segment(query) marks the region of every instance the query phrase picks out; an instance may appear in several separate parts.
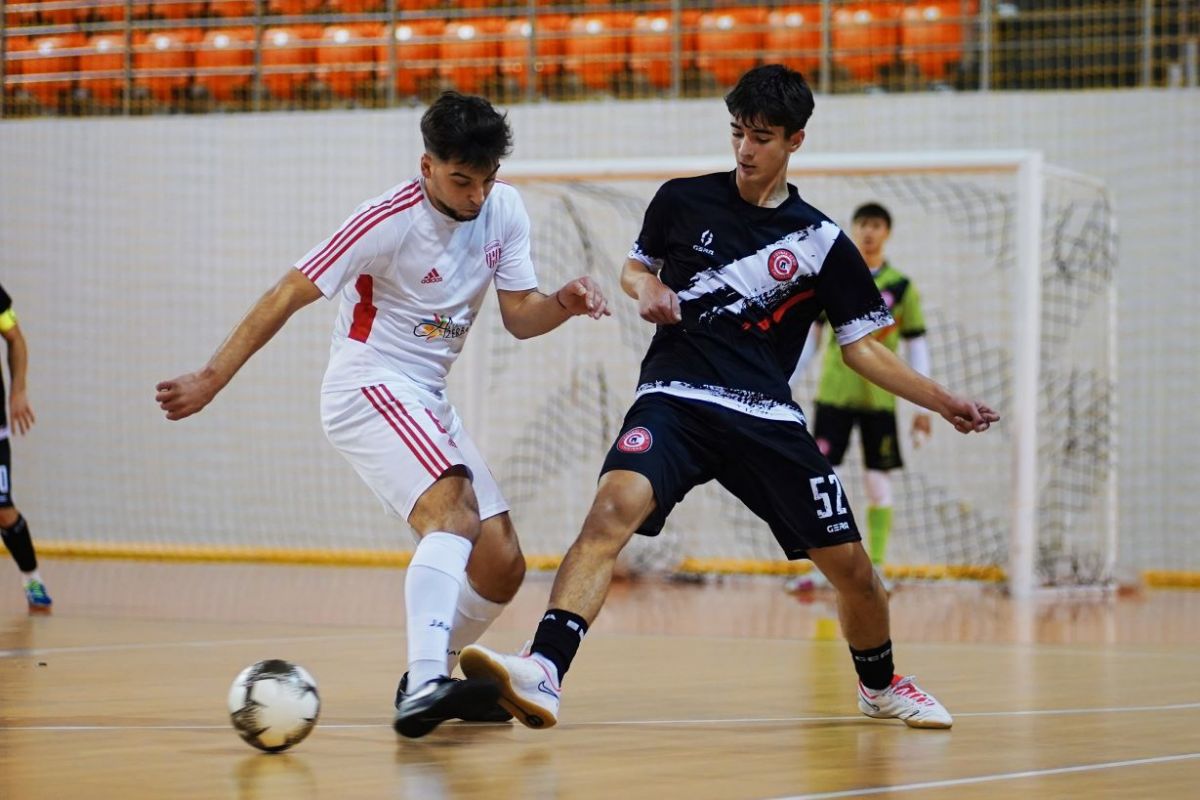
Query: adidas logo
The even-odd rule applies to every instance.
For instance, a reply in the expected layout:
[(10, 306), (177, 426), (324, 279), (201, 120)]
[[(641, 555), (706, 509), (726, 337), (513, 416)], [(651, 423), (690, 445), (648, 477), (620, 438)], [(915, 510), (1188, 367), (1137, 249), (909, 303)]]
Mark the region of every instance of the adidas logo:
[(443, 279), (435, 267), (427, 273), (421, 281), (421, 284), (431, 284), (433, 283), (442, 282)]

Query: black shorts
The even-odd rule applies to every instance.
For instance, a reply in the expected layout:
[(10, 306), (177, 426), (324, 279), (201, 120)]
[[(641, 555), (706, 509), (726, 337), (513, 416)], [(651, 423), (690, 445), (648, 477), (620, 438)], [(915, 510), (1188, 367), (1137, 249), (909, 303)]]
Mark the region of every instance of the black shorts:
[(13, 506), (11, 494), (11, 455), (10, 440), (6, 437), (0, 440), (0, 508), (8, 508)]
[(789, 560), (805, 558), (808, 550), (857, 541), (861, 538), (837, 476), (804, 426), (796, 422), (767, 420), (710, 403), (681, 399), (662, 393), (650, 393), (637, 399), (626, 415), (621, 434), (608, 453), (600, 474), (615, 470), (629, 470), (645, 476), (652, 484), (657, 506), (636, 532), (650, 537), (660, 533), (671, 510), (694, 487), (715, 479), (768, 525)]
[(852, 430), (857, 423), (860, 430), (864, 463), (867, 469), (885, 471), (901, 468), (903, 464), (899, 448), (895, 411), (862, 411), (816, 403), (813, 435), (821, 451), (833, 466), (842, 464)]

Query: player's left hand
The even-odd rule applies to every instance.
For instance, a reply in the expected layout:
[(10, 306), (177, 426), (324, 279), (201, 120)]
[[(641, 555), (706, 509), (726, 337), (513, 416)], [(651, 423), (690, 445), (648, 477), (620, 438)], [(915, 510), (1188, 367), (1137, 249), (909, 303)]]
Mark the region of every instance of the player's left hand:
[(932, 435), (932, 425), (931, 416), (926, 413), (918, 412), (912, 417), (911, 436), (912, 442), (914, 449), (919, 449)]
[(587, 276), (583, 276), (568, 283), (558, 290), (556, 294), (557, 301), (572, 315), (587, 315), (594, 319), (611, 315), (605, 298), (599, 287), (593, 279)]
[(988, 430), (991, 423), (999, 421), (1000, 417), (997, 413), (984, 404), (955, 397), (942, 412), (942, 416), (954, 426), (961, 433), (982, 432)]
[(18, 434), (23, 435), (32, 427), (35, 421), (35, 417), (27, 399), (26, 391), (12, 393), (10, 409), (14, 428)]

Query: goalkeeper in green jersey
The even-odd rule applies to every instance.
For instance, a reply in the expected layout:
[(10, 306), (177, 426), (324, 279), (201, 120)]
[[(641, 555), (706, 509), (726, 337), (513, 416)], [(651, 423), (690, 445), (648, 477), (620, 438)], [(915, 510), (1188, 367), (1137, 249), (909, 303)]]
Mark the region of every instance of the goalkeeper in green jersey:
[[(865, 487), (868, 500), (867, 550), (873, 563), (879, 568), (885, 561), (893, 514), (892, 488), (888, 473), (903, 466), (899, 444), (895, 396), (870, 382), (846, 366), (830, 332), (825, 344), (823, 362), (815, 402), (815, 420), (811, 431), (819, 447), (835, 467), (842, 462), (854, 426), (859, 427), (865, 470)], [(903, 339), (906, 346), (904, 356), (914, 370), (928, 377), (930, 365), (924, 318), (918, 291), (910, 279), (887, 262), (884, 249), (893, 225), (889, 210), (876, 203), (866, 203), (854, 211), (850, 233), (872, 273), (877, 286), (896, 323), (871, 334), (895, 353)], [(919, 447), (932, 431), (930, 415), (921, 411), (913, 416), (911, 434), (914, 447)], [(805, 354), (801, 358), (792, 383), (803, 373), (821, 338), (820, 321), (811, 330)], [(815, 570), (788, 585), (793, 589), (817, 588), (825, 584)]]

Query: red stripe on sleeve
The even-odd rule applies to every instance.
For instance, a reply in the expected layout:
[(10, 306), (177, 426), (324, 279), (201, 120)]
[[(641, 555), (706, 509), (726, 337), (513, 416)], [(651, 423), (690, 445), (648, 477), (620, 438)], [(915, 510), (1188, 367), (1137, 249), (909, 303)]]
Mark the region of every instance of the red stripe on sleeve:
[(351, 246), (380, 221), (419, 202), (422, 196), (419, 185), (415, 184), (412, 187), (401, 191), (386, 203), (366, 210), (353, 219), (331, 238), (330, 242), (319, 252), (299, 267), (304, 274), (314, 281)]

